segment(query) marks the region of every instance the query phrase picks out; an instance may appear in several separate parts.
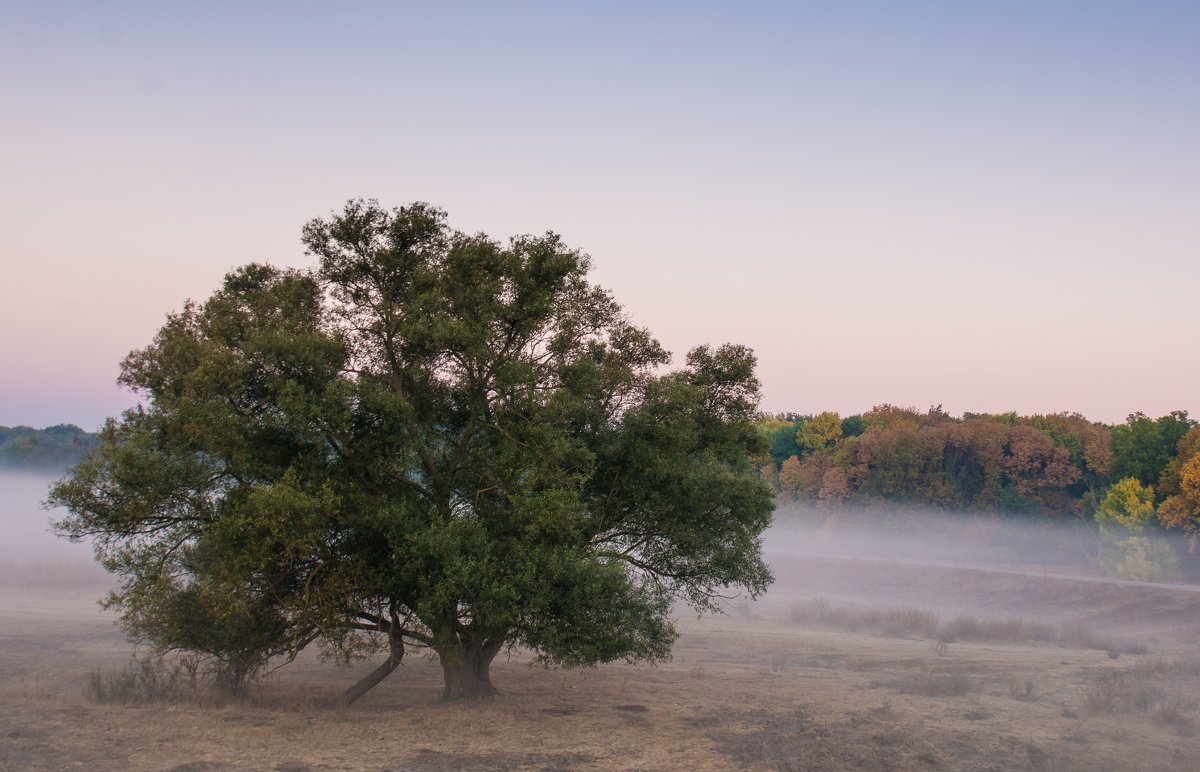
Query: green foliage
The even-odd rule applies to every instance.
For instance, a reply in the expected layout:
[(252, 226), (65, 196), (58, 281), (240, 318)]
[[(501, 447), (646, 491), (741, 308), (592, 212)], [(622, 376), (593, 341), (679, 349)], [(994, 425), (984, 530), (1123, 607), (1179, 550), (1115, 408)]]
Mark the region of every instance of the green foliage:
[(98, 450), (52, 490), (51, 502), (70, 510), (58, 529), (72, 538), (93, 537), (102, 563), (123, 580), (110, 601), (131, 631), (163, 648), (195, 650), (247, 671), (315, 642), (337, 657), (354, 658), (388, 645), (397, 658), (405, 645), (432, 648), (446, 669), (446, 696), (487, 694), (490, 659), (506, 645), (530, 646), (547, 662), (576, 665), (620, 659), (657, 660), (668, 656), (675, 634), (667, 612), (677, 598), (709, 611), (725, 586), (760, 594), (772, 578), (761, 558), (760, 534), (770, 522), (773, 500), (752, 459), (768, 449), (754, 422), (758, 391), (753, 353), (738, 345), (694, 349), (681, 370), (665, 372), (668, 355), (647, 331), (630, 325), (615, 299), (586, 280), (590, 260), (552, 234), (499, 242), (449, 230), (442, 212), (423, 203), (388, 211), (373, 202), (351, 201), (341, 213), (306, 225), (303, 240), (320, 265), (304, 272), (251, 264), (230, 274), (218, 293), (169, 317), (151, 345), (123, 361), (121, 382), (141, 393), (144, 405), (105, 425)]
[(842, 419), (841, 426), (842, 435), (847, 438), (859, 436), (863, 434), (866, 428), (862, 415), (853, 415)]
[(768, 450), (777, 470), (790, 456), (798, 456), (802, 451), (797, 442), (798, 427), (802, 424), (803, 419), (791, 420), (780, 418), (767, 418), (759, 420), (759, 426), (768, 444)]
[(40, 469), (63, 469), (77, 462), (94, 448), (98, 441), (97, 436), (71, 424), (60, 424), (39, 430), (26, 426), (7, 427), (0, 425), (0, 468), (25, 470)]
[(1007, 515), (1033, 515), (1043, 511), (1040, 503), (1034, 498), (1023, 495), (1012, 485), (1004, 485), (1000, 490), (996, 505), (998, 511)]
[(1113, 479), (1132, 478), (1146, 485), (1155, 485), (1177, 451), (1178, 443), (1196, 423), (1185, 411), (1175, 411), (1157, 419), (1152, 419), (1140, 412), (1129, 415), (1124, 424), (1113, 427), (1112, 432), (1113, 461), (1111, 474)]

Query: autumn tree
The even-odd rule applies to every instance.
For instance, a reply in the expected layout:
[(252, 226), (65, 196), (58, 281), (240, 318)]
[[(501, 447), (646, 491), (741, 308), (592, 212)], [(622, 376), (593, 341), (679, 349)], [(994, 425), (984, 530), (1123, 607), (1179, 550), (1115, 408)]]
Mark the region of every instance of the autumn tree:
[(947, 492), (951, 498), (948, 503), (958, 508), (985, 511), (996, 509), (1004, 479), (1005, 448), (1009, 437), (1009, 427), (988, 418), (974, 417), (946, 429), (940, 470), (945, 479)]
[(1189, 535), (1189, 547), (1193, 553), (1200, 542), (1200, 427), (1192, 428), (1178, 443), (1178, 454), (1163, 472), (1162, 485), (1168, 494), (1158, 509), (1158, 518), (1166, 527), (1183, 529)]
[(1154, 517), (1155, 513), (1153, 488), (1141, 484), (1137, 479), (1125, 478), (1114, 484), (1109, 490), (1095, 513), (1095, 520), (1104, 527), (1119, 528), (1134, 533), (1140, 533)]
[(917, 503), (939, 503), (946, 497), (944, 478), (939, 474), (945, 441), (941, 433), (921, 429), (918, 421), (902, 419), (873, 425), (857, 440), (855, 462), (862, 480), (860, 492), (868, 496)]
[(800, 472), (802, 464), (797, 455), (792, 455), (785, 460), (779, 469), (777, 478), (779, 491), (785, 498), (793, 500), (799, 496), (804, 488), (803, 480)]
[(612, 296), (588, 282), (589, 259), (552, 234), (499, 241), (449, 230), (443, 212), (422, 203), (391, 210), (354, 200), (332, 217), (306, 225), (302, 241), (318, 262), (310, 271), (251, 265), (232, 272), (213, 296), (171, 315), (150, 345), (127, 356), (120, 381), (141, 395), (142, 404), (105, 425), (98, 450), (53, 489), (49, 502), (68, 508), (60, 532), (94, 540), (100, 561), (121, 580), (109, 601), (132, 633), (160, 647), (205, 652), (249, 673), (272, 656), (291, 656), (312, 643), (348, 659), (385, 651), (384, 663), (343, 697), (351, 702), (388, 675), (411, 647), (432, 651), (442, 665), (446, 699), (492, 694), (489, 665), (506, 646), (525, 646), (549, 664), (583, 665), (620, 659), (654, 661), (668, 656), (675, 632), (667, 612), (677, 599), (711, 611), (725, 586), (760, 594), (770, 581), (759, 539), (773, 512), (771, 494), (751, 460), (767, 448), (753, 422), (759, 393), (751, 351), (737, 345), (694, 349), (681, 369), (668, 371), (669, 355), (649, 333), (630, 324)]
[(1056, 445), (1050, 437), (1033, 426), (1019, 424), (1011, 429), (1003, 463), (1007, 478), (1017, 493), (1027, 499), (1035, 500), (1044, 505), (1043, 495), (1052, 491), (1065, 489), (1077, 482), (1081, 472), (1072, 464), (1069, 451)]
[(1182, 471), (1184, 466), (1194, 457), (1200, 454), (1200, 425), (1189, 430), (1177, 443), (1175, 455), (1164, 468), (1159, 478), (1156, 488), (1159, 497), (1168, 498), (1182, 493), (1183, 476)]
[(874, 407), (862, 415), (863, 430), (881, 430), (890, 429), (902, 426), (910, 427), (914, 430), (920, 426), (922, 417), (914, 408), (897, 406), (886, 403)]
[(1134, 478), (1124, 478), (1111, 487), (1095, 512), (1095, 518), (1100, 527), (1103, 544), (1107, 545), (1100, 555), (1100, 567), (1122, 578), (1149, 581), (1161, 580), (1171, 575), (1178, 566), (1178, 561), (1170, 547), (1161, 537), (1155, 538), (1142, 533), (1153, 522), (1156, 514), (1153, 489)]
[(1078, 413), (1058, 413), (1046, 415), (1036, 415), (1029, 418), (1028, 424), (1047, 434), (1055, 444), (1068, 452), (1072, 466), (1079, 470), (1079, 481), (1090, 498), (1092, 507), (1098, 503), (1095, 499), (1100, 489), (1107, 485), (1113, 462), (1112, 431), (1103, 424), (1090, 421)]
[(805, 454), (832, 449), (842, 437), (842, 421), (836, 412), (827, 411), (805, 420), (796, 433), (796, 443)]

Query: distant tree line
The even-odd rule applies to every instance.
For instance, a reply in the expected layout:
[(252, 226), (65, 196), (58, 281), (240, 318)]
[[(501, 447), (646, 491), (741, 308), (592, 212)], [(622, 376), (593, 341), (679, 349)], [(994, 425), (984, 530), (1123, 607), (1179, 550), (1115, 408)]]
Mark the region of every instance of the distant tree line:
[(61, 470), (74, 464), (98, 444), (98, 436), (72, 424), (60, 424), (39, 430), (28, 426), (0, 426), (0, 469), (33, 470)]
[[(924, 411), (884, 403), (861, 415), (842, 417), (836, 413), (763, 415), (757, 423), (770, 448), (760, 460), (761, 475), (771, 483), (781, 504), (803, 505), (828, 515), (899, 505), (1037, 520), (1068, 520), (1092, 529), (1093, 555), (1109, 572), (1132, 578), (1164, 578), (1175, 571), (1180, 561), (1157, 536), (1173, 530), (1186, 534), (1193, 564), (1200, 541), (1200, 423), (1181, 410), (1154, 419), (1138, 411), (1116, 426), (1092, 421), (1077, 413), (1035, 415), (968, 413), (956, 418), (937, 406)], [(76, 463), (98, 444), (98, 436), (69, 423), (42, 428), (0, 426), (0, 470), (62, 470)]]
[(950, 415), (938, 406), (925, 411), (883, 404), (863, 414), (843, 418), (836, 413), (767, 415), (758, 421), (771, 449), (761, 460), (763, 476), (773, 485), (780, 502), (802, 504), (828, 512), (895, 504), (1033, 519), (1070, 519), (1088, 525), (1096, 536), (1094, 557), (1120, 575), (1136, 578), (1161, 578), (1178, 564), (1153, 533), (1178, 528), (1187, 534), (1192, 552), (1200, 541), (1200, 426), (1183, 410), (1153, 419), (1140, 412), (1113, 426), (1091, 421), (1076, 413), (1024, 416), (1015, 413)]

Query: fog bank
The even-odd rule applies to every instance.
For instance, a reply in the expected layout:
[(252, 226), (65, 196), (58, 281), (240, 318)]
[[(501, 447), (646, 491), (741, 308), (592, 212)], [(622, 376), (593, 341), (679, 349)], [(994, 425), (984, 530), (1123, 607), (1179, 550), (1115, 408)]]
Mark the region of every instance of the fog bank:
[(90, 544), (74, 543), (51, 532), (50, 522), (65, 515), (63, 510), (47, 511), (42, 507), (50, 485), (58, 478), (54, 473), (0, 471), (0, 557), (0, 586), (60, 588), (95, 588), (102, 591), (111, 585), (111, 579), (95, 562)]
[[(907, 508), (867, 508), (833, 511), (781, 506), (776, 512), (775, 521), (764, 535), (764, 547), (768, 557), (806, 554), (833, 557), (864, 558), (990, 569), (1007, 567), (1027, 571), (1051, 571), (1080, 575), (1095, 574), (1097, 556), (1101, 543), (1095, 523), (1068, 516), (1057, 518), (965, 514)], [(1181, 576), (1195, 571), (1182, 534), (1149, 530), (1143, 534), (1172, 544), (1175, 555), (1184, 558)]]

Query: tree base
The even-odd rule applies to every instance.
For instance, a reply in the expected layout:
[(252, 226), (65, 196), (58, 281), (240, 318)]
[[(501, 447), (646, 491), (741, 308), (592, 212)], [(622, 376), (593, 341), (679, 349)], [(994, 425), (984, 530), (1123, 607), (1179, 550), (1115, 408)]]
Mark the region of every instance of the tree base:
[(442, 656), (444, 687), (441, 700), (477, 699), (496, 695), (498, 691), (490, 682), (490, 664), (499, 649), (499, 646), (481, 646), (469, 648), (458, 657), (448, 662), (446, 656)]

